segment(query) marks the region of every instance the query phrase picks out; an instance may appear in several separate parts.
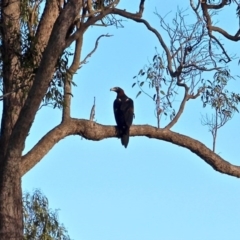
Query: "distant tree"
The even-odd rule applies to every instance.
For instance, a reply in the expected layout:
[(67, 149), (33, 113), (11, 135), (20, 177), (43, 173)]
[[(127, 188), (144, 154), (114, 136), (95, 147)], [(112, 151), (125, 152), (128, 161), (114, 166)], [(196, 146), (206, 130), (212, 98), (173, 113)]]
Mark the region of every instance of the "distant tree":
[[(148, 125), (132, 126), (130, 130), (130, 136), (145, 136), (169, 142), (188, 149), (218, 171), (236, 177), (240, 177), (240, 167), (230, 164), (202, 143), (190, 137), (172, 131), (172, 126), (176, 124), (189, 100), (201, 98), (205, 105), (209, 105), (216, 111), (213, 117), (218, 123), (208, 122), (213, 129), (213, 138), (216, 138), (216, 131), (237, 109), (239, 96), (225, 91), (227, 82), (230, 76), (227, 67), (228, 62), (232, 59), (219, 39), (219, 35), (231, 41), (240, 41), (240, 35), (239, 26), (234, 34), (229, 34), (227, 30), (213, 24), (217, 11), (224, 9), (230, 4), (235, 5), (239, 16), (239, 6), (236, 1), (222, 0), (217, 2), (213, 0), (193, 0), (189, 2), (195, 16), (195, 21), (190, 25), (184, 21), (184, 17), (180, 11), (171, 28), (159, 15), (162, 27), (171, 36), (167, 40), (142, 17), (144, 9), (144, 0), (139, 0), (136, 13), (129, 12), (125, 9), (116, 8), (121, 0), (53, 0), (49, 1), (35, 0), (1, 0), (0, 5), (0, 87), (2, 92), (0, 99), (3, 108), (1, 120), (0, 143), (0, 240), (23, 239), (23, 224), (21, 178), (24, 174), (32, 169), (52, 148), (56, 143), (67, 136), (74, 135), (79, 135), (90, 140), (99, 140), (117, 136), (114, 126), (106, 126), (95, 123), (88, 119), (75, 119), (70, 116), (73, 76), (80, 67), (97, 48), (99, 38), (96, 42), (95, 48), (85, 57), (81, 56), (84, 35), (91, 26), (122, 26), (122, 21), (118, 17), (126, 18), (142, 24), (155, 35), (164, 51), (162, 55), (153, 58), (152, 68), (147, 69), (149, 75), (148, 79), (156, 90), (156, 114), (170, 114), (170, 119), (166, 126), (162, 126), (158, 117), (158, 128)], [(39, 141), (29, 152), (23, 155), (24, 146), (37, 112), (42, 106), (50, 105), (62, 109), (62, 116), (61, 123), (46, 134)], [(184, 93), (180, 106), (176, 106), (172, 109), (174, 92), (181, 88)], [(209, 81), (201, 79), (202, 73), (211, 71), (215, 72), (215, 78)], [(75, 47), (72, 53), (68, 47), (74, 43)], [(167, 88), (162, 89), (164, 82)], [(141, 76), (145, 74), (142, 69)]]
[(59, 223), (58, 214), (58, 210), (51, 210), (49, 207), (48, 199), (42, 194), (40, 190), (35, 190), (32, 195), (28, 192), (23, 194), (23, 211), (24, 233), (24, 239), (27, 240), (70, 240), (70, 238), (65, 227)]

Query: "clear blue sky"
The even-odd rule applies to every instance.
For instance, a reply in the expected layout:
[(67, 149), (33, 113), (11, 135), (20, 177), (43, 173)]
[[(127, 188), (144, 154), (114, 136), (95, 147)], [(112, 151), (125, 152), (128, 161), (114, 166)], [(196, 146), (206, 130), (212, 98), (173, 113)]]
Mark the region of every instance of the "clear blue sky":
[[(71, 237), (76, 240), (214, 240), (239, 240), (240, 232), (240, 180), (217, 172), (196, 156), (189, 151), (172, 144), (143, 137), (131, 137), (127, 150), (122, 146), (119, 139), (108, 139), (98, 142), (89, 141), (77, 136), (73, 136), (64, 139), (54, 147), (46, 157), (33, 169), (22, 178), (23, 190), (31, 191), (39, 187), (49, 200), (51, 208), (59, 208), (60, 221), (64, 223)], [(135, 115), (134, 124), (147, 124), (156, 125), (156, 120), (154, 116), (154, 104), (150, 99), (143, 95), (135, 99), (138, 89), (132, 88), (133, 78), (146, 63), (151, 60), (155, 52), (155, 46), (161, 53), (161, 48), (155, 36), (149, 32), (144, 26), (129, 20), (123, 23), (125, 27), (123, 29), (92, 27), (84, 37), (83, 58), (93, 47), (96, 39), (99, 35), (109, 33), (115, 36), (101, 39), (97, 52), (89, 59), (89, 63), (83, 66), (73, 80), (79, 86), (74, 88), (74, 93), (72, 112), (72, 117), (88, 119), (94, 96), (96, 97), (96, 119), (98, 123), (115, 125), (112, 109), (112, 104), (116, 94), (108, 90), (116, 85), (122, 87), (128, 96), (133, 98), (135, 103)], [(206, 127), (202, 126), (200, 121), (202, 109), (202, 104), (197, 100), (188, 102), (185, 112), (173, 130), (197, 139), (211, 148), (211, 136)], [(239, 114), (235, 114), (234, 118), (220, 131), (216, 150), (223, 158), (235, 164), (240, 165), (239, 152), (239, 134), (240, 118)], [(30, 149), (41, 137), (61, 120), (61, 114), (59, 110), (53, 110), (49, 108), (43, 108), (38, 112), (26, 144), (26, 151)], [(165, 15), (171, 11), (173, 16), (178, 6), (184, 9), (188, 6), (189, 1), (166, 1), (160, 4), (158, 0), (146, 0), (144, 18), (163, 33), (159, 26), (159, 19), (152, 13), (157, 9), (160, 14)], [(221, 23), (228, 22), (228, 31), (234, 30), (238, 23), (234, 16), (225, 13), (219, 19)], [(122, 0), (120, 7), (136, 13), (140, 0), (131, 1)], [(230, 42), (226, 45), (231, 53), (239, 49), (239, 43)], [(231, 69), (233, 74), (239, 73), (239, 67), (236, 60)], [(239, 80), (232, 82), (236, 89), (240, 89)], [(229, 24), (229, 18), (233, 16), (235, 21)], [(167, 19), (171, 21), (171, 13)]]

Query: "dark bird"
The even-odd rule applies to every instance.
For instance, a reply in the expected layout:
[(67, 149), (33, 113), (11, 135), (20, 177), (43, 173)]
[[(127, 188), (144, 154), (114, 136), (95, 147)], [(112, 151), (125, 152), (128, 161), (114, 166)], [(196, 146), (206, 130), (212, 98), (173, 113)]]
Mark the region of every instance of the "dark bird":
[(117, 124), (119, 136), (120, 136), (122, 145), (126, 148), (128, 144), (129, 140), (129, 130), (133, 120), (134, 112), (134, 107), (133, 100), (125, 95), (124, 90), (119, 87), (115, 87), (110, 89), (110, 91), (114, 91), (118, 94), (113, 104), (113, 108), (116, 122)]

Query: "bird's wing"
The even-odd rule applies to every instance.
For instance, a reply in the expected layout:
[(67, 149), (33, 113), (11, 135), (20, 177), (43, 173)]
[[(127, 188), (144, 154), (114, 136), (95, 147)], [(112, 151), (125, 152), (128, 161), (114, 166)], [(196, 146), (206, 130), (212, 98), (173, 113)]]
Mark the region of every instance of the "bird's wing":
[(114, 103), (113, 104), (113, 109), (115, 118), (117, 125), (121, 125), (120, 124), (122, 125), (121, 120), (122, 122), (121, 117), (122, 114), (120, 109), (121, 107), (121, 101), (119, 99), (115, 99)]
[(129, 98), (125, 101), (124, 106), (125, 104), (124, 109), (124, 116), (125, 124), (129, 127), (131, 126), (133, 119), (134, 113), (134, 109), (133, 100)]

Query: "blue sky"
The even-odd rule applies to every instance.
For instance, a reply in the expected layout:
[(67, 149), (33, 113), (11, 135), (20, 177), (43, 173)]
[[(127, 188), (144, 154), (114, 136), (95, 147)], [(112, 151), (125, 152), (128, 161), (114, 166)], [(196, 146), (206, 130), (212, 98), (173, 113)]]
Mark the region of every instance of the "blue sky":
[[(238, 240), (240, 233), (240, 184), (239, 179), (218, 173), (190, 151), (168, 143), (144, 137), (131, 137), (127, 150), (122, 146), (119, 139), (107, 139), (97, 142), (82, 139), (78, 136), (71, 136), (58, 143), (40, 163), (23, 177), (22, 184), (24, 191), (31, 191), (38, 187), (48, 198), (52, 209), (59, 208), (60, 221), (64, 223), (72, 239), (79, 240), (201, 240)], [(139, 71), (155, 55), (155, 46), (161, 53), (161, 48), (155, 36), (142, 25), (129, 20), (122, 23), (126, 26), (122, 29), (93, 27), (85, 34), (82, 58), (93, 48), (96, 39), (99, 35), (109, 33), (115, 36), (101, 39), (98, 49), (93, 56), (89, 59), (89, 63), (83, 66), (73, 80), (78, 86), (74, 88), (73, 95), (72, 117), (88, 119), (93, 102), (93, 98), (96, 97), (96, 121), (102, 124), (115, 125), (112, 107), (116, 94), (109, 91), (111, 87), (118, 86), (122, 87), (128, 96), (134, 100), (136, 117), (133, 124), (150, 124), (156, 126), (153, 101), (143, 95), (136, 99), (138, 88), (132, 88), (133, 78)], [(173, 130), (200, 140), (207, 146), (211, 147), (211, 136), (207, 128), (201, 125), (202, 104), (197, 100), (188, 102), (185, 112)], [(225, 159), (240, 166), (239, 153), (239, 114), (235, 114), (234, 118), (219, 132), (216, 151)], [(38, 113), (28, 138), (25, 151), (29, 150), (41, 137), (61, 120), (61, 111), (43, 107)], [(162, 5), (156, 0), (146, 0), (144, 18), (165, 35), (159, 26), (159, 18), (152, 13), (156, 10), (163, 16), (169, 13), (167, 20), (171, 20), (178, 6), (184, 9), (188, 6), (188, 1), (169, 1)], [(218, 19), (230, 32), (235, 30), (238, 23), (235, 17), (226, 12)], [(132, 1), (122, 0), (119, 7), (133, 12), (137, 11), (139, 0)], [(239, 43), (225, 43), (230, 53), (234, 53), (239, 47)], [(237, 61), (233, 61), (231, 67), (232, 74), (239, 74), (239, 67)], [(240, 89), (239, 80), (234, 80), (230, 87)], [(230, 16), (234, 18), (231, 25), (229, 23)]]

